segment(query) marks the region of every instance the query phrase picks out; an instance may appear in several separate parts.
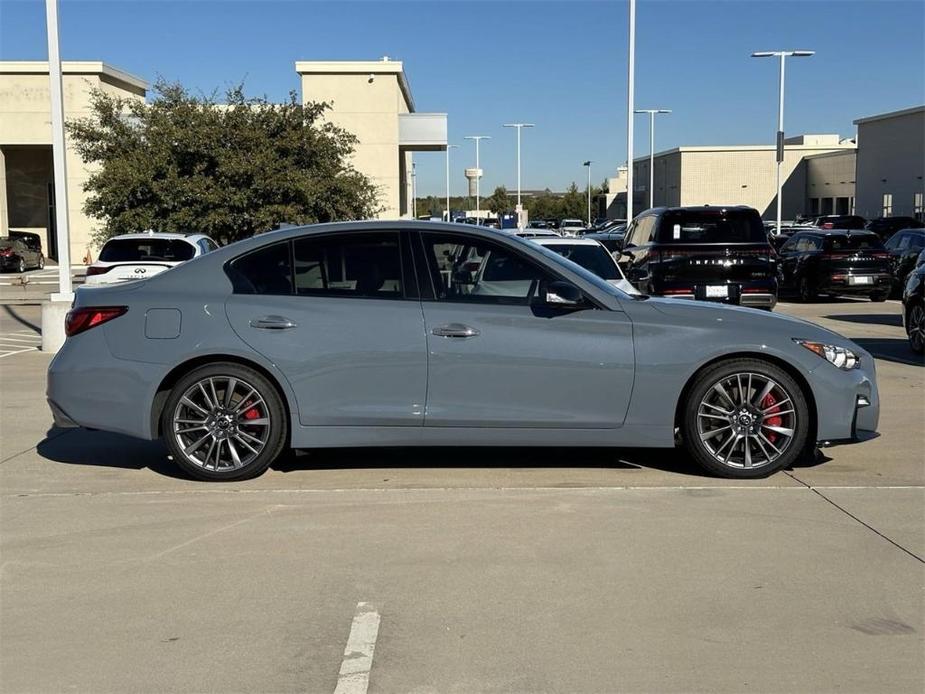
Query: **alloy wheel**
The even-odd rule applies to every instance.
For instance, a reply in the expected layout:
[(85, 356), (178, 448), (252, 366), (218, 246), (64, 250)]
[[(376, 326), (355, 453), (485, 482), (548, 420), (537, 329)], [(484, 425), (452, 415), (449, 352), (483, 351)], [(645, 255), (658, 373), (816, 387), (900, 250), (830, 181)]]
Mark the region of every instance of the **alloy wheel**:
[(725, 376), (716, 382), (707, 390), (698, 407), (697, 416), (697, 429), (702, 444), (709, 454), (723, 465), (735, 468), (752, 469), (771, 465), (783, 455), (793, 441), (798, 424), (792, 396), (775, 380), (765, 375), (752, 372), (742, 372)]
[(231, 376), (208, 376), (194, 383), (183, 393), (175, 408), (172, 419), (173, 431), (183, 455), (189, 462), (205, 470), (218, 472), (241, 469), (257, 458), (267, 445), (271, 424), (269, 408), (254, 386), (242, 379)]
[(920, 304), (916, 304), (911, 310), (909, 318), (908, 333), (911, 347), (916, 351), (921, 352), (925, 346), (925, 308)]

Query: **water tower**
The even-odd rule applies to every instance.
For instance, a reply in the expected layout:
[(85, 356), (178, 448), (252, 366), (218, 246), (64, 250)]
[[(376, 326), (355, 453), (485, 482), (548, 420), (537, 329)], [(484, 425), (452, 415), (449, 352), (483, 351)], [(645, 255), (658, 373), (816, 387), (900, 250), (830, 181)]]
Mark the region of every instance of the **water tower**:
[(465, 171), (465, 176), (468, 181), (468, 191), (469, 197), (477, 197), (479, 192), (479, 180), (483, 175), (483, 170), (480, 168), (467, 168)]

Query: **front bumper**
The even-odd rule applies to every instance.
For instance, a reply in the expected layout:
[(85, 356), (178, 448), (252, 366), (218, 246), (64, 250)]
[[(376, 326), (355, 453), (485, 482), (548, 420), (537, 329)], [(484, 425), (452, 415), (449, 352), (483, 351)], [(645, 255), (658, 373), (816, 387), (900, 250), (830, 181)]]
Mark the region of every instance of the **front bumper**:
[(876, 437), (880, 411), (880, 404), (873, 358), (869, 353), (861, 351), (862, 367), (846, 373), (825, 362), (813, 370), (811, 380), (816, 401), (817, 417), (817, 443), (821, 446), (864, 441)]

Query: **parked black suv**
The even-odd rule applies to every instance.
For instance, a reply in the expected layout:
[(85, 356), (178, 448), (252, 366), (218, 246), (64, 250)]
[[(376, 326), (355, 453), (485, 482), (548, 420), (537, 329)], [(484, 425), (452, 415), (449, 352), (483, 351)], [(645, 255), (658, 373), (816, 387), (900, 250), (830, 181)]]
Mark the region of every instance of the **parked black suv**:
[(902, 297), (903, 309), (903, 320), (909, 341), (910, 348), (917, 354), (925, 353), (925, 251), (922, 251), (918, 259), (917, 264), (907, 278)]
[(777, 277), (776, 258), (757, 210), (744, 206), (718, 207), (697, 207), (653, 208), (642, 213), (634, 219), (627, 229), (619, 262), (628, 280), (644, 293), (682, 298), (708, 300), (772, 309), (777, 302)]
[(860, 230), (865, 228), (866, 220), (862, 217), (854, 215), (826, 215), (817, 217), (812, 222), (812, 226), (824, 229)]
[(874, 302), (885, 301), (892, 287), (892, 274), (890, 270), (890, 256), (877, 235), (873, 232), (848, 230), (812, 230), (795, 233), (780, 250), (780, 283), (781, 293), (788, 291), (797, 292), (802, 300), (807, 302), (816, 300), (819, 294), (868, 296)]
[(908, 229), (925, 228), (925, 223), (922, 222), (912, 217), (902, 216), (896, 217), (883, 217), (869, 221), (865, 227), (867, 230), (875, 232), (885, 242), (891, 238), (897, 231)]
[(925, 247), (925, 229), (913, 228), (911, 229), (904, 229), (893, 234), (885, 244), (885, 248), (890, 254), (891, 269), (893, 276), (893, 294), (901, 293), (910, 272), (915, 267), (918, 256)]

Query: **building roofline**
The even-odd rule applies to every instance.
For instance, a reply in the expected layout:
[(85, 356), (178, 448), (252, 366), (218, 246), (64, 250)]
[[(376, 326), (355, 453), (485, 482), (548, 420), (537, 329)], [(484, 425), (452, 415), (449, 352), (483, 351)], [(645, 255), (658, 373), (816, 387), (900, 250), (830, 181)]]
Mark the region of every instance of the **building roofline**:
[(298, 74), (395, 74), (409, 110), (412, 114), (416, 110), (409, 83), (405, 74), (402, 61), (383, 59), (376, 61), (295, 61), (295, 69)]
[(925, 105), (921, 105), (905, 109), (860, 118), (853, 121), (853, 124), (858, 125), (880, 120), (914, 114), (916, 113), (925, 112)]
[[(62, 74), (89, 74), (106, 76), (113, 80), (143, 91), (147, 91), (149, 86), (146, 80), (101, 61), (62, 61)], [(50, 64), (46, 61), (0, 61), (0, 74), (48, 74)]]
[[(654, 157), (658, 157), (677, 153), (702, 152), (776, 151), (776, 145), (770, 144), (768, 145), (740, 145), (690, 146), (681, 146), (655, 153)], [(841, 143), (826, 145), (799, 145), (789, 144), (785, 145), (785, 151), (814, 151), (825, 150), (819, 153), (828, 153), (848, 151), (853, 151), (857, 149), (857, 145), (853, 143)], [(634, 163), (648, 161), (649, 155), (634, 158)]]

